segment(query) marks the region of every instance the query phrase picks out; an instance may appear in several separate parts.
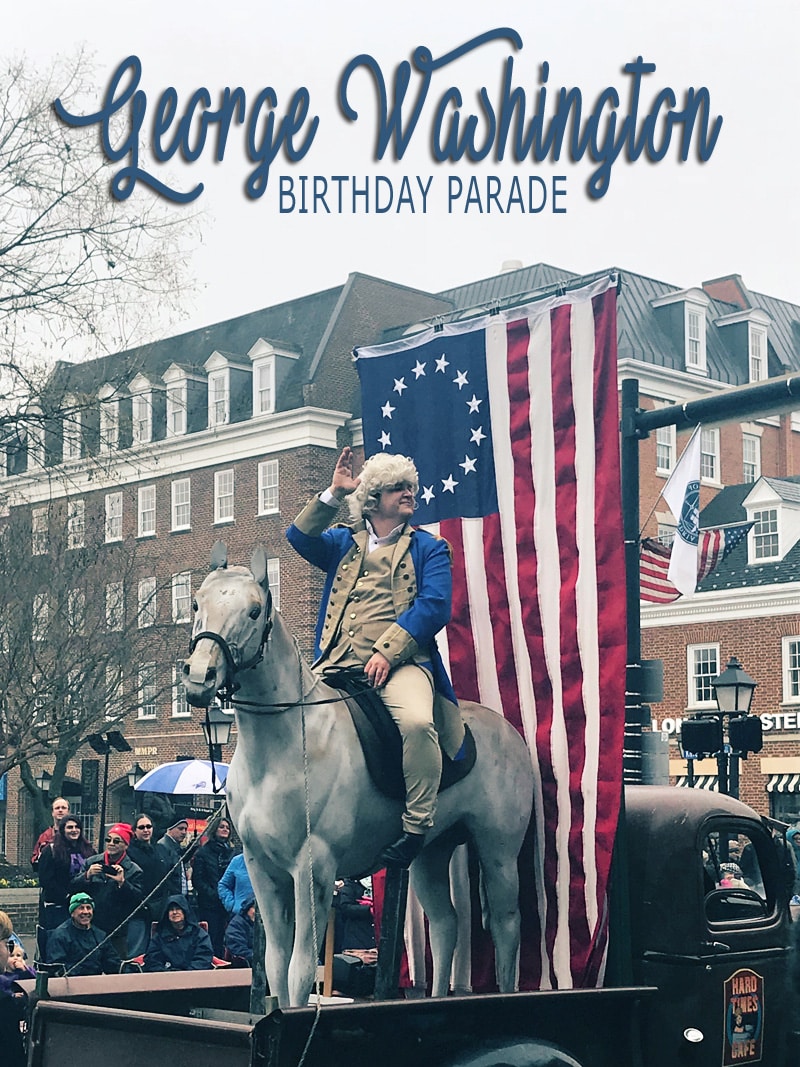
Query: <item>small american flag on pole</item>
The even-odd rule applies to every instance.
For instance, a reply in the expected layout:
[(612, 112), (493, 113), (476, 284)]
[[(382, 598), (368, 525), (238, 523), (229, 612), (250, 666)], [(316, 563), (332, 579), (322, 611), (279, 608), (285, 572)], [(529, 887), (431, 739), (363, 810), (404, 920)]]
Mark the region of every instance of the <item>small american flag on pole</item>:
[(620, 498), (616, 348), (616, 277), (610, 276), (557, 296), (469, 321), (452, 322), (385, 345), (355, 350), (361, 384), (364, 443), (368, 456), (381, 450), (413, 456), (420, 475), (419, 508), (414, 522), (441, 533), (453, 546), (453, 616), (443, 641), (458, 697), (480, 702), (501, 712), (527, 738), (536, 780), (531, 855), (523, 857), (523, 935), (520, 985), (526, 989), (597, 985), (601, 974), (606, 940), (605, 896), (621, 792), (625, 664), (625, 583)]
[[(676, 600), (683, 594), (667, 579), (671, 553), (671, 548), (650, 537), (642, 540), (640, 555), (640, 599), (644, 602), (666, 604)], [(699, 531), (697, 583), (709, 576), (719, 563), (745, 538), (752, 527), (753, 521)]]

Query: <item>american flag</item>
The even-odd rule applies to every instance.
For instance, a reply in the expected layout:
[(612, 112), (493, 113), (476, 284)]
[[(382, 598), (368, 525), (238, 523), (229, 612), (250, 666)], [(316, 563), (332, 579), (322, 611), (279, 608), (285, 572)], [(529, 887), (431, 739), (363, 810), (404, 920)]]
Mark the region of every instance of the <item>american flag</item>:
[[(672, 548), (650, 538), (646, 538), (642, 541), (640, 553), (640, 599), (647, 602), (665, 604), (677, 600), (682, 594), (667, 578)], [(753, 521), (729, 526), (699, 530), (697, 583), (709, 576), (720, 562), (745, 538), (752, 527)]]
[(523, 734), (530, 748), (536, 781), (530, 855), (523, 862), (522, 989), (596, 986), (601, 975), (606, 941), (605, 896), (621, 790), (625, 665), (625, 582), (621, 523), (616, 352), (616, 277), (610, 276), (566, 293), (469, 321), (452, 322), (382, 346), (355, 349), (361, 383), (364, 442), (368, 456), (380, 450), (413, 456), (420, 475), (419, 508), (414, 522), (441, 533), (454, 548), (453, 617), (441, 643), (459, 698), (476, 700), (501, 712)]

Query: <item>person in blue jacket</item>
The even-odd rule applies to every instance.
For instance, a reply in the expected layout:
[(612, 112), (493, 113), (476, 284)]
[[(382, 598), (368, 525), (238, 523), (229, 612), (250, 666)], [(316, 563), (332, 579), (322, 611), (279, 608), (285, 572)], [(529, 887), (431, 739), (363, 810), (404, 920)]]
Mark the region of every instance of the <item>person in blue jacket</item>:
[(168, 898), (161, 918), (158, 922), (144, 957), (143, 970), (147, 972), (174, 970), (189, 971), (213, 969), (213, 950), (209, 934), (198, 925), (193, 912), (183, 894), (174, 894)]
[(252, 965), (256, 905), (254, 898), (250, 898), (230, 921), (225, 932), (225, 945), (235, 964), (240, 961), (248, 966)]
[[(411, 458), (381, 452), (367, 459), (359, 477), (355, 477), (353, 451), (345, 446), (338, 459), (329, 488), (312, 499), (287, 530), (288, 541), (301, 556), (327, 574), (317, 625), (315, 670), (323, 674), (326, 667), (359, 668), (380, 693), (401, 734), (406, 797), (401, 836), (381, 853), (380, 865), (407, 867), (422, 849), (426, 832), (433, 824), (441, 767), (440, 744), (452, 759), (463, 742), (463, 728), (453, 689), (436, 647), (435, 636), (450, 620), (452, 593), (451, 560), (448, 542), (410, 525), (420, 478)], [(346, 497), (352, 524), (330, 526)]]
[(253, 887), (245, 863), (243, 854), (239, 853), (232, 858), (219, 881), (218, 888), (218, 895), (229, 916), (234, 916), (240, 913), (246, 902), (254, 898)]

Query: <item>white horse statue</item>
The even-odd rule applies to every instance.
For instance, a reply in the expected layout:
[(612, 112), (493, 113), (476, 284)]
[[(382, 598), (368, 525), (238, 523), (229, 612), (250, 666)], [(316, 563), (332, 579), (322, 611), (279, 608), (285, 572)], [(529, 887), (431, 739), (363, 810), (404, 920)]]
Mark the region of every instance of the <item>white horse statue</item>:
[[(233, 696), (239, 737), (226, 782), (228, 805), (239, 835), (266, 932), (266, 981), (282, 1007), (305, 1005), (313, 988), (319, 948), (337, 876), (359, 876), (374, 868), (376, 857), (399, 833), (403, 802), (386, 798), (372, 783), (344, 697), (319, 679), (301, 657), (296, 641), (272, 605), (267, 580), (267, 557), (263, 548), (255, 548), (250, 567), (227, 566), (225, 545), (215, 545), (211, 570), (197, 591), (191, 652), (182, 674), (189, 703), (206, 707), (218, 692)], [(480, 861), (489, 929), (494, 942), (497, 980), (501, 993), (517, 988), (520, 927), (517, 858), (530, 819), (533, 791), (531, 760), (523, 739), (502, 716), (478, 705), (464, 702), (460, 708), (476, 742), (477, 760), (469, 775), (440, 793), (434, 827), (427, 835), (425, 848), (412, 865), (409, 878), (427, 916), (434, 967), (433, 996), (446, 996), (458, 924), (449, 889), (449, 861), (455, 845), (471, 838)]]

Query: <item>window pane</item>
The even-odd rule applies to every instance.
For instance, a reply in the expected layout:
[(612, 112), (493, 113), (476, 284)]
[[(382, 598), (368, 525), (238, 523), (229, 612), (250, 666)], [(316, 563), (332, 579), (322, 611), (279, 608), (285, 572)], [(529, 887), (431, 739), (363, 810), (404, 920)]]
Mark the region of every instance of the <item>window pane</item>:
[(139, 671), (139, 710), (138, 717), (142, 719), (155, 719), (157, 714), (156, 691), (156, 667), (155, 663), (143, 664)]
[(258, 472), (259, 480), (259, 513), (276, 512), (279, 508), (279, 468), (277, 460), (269, 460), (259, 464)]
[(691, 649), (693, 669), (693, 703), (705, 703), (714, 702), (714, 692), (710, 682), (719, 675), (718, 662), (718, 651), (716, 646), (700, 646)]
[(139, 489), (138, 496), (139, 513), (138, 518), (138, 530), (139, 536), (146, 536), (156, 534), (156, 495), (155, 486), (147, 486)]
[(234, 473), (232, 469), (215, 473), (215, 522), (229, 521), (234, 518)]
[(754, 512), (753, 542), (754, 550), (755, 559), (772, 558), (779, 555), (778, 526), (777, 509), (770, 509), (762, 511)]
[(191, 575), (188, 571), (173, 575), (172, 581), (173, 601), (173, 621), (177, 623), (191, 621)]
[(190, 479), (182, 479), (172, 483), (172, 529), (189, 529), (191, 522), (191, 503), (190, 496), (191, 484)]
[(122, 538), (123, 496), (121, 492), (106, 495), (105, 500), (105, 542), (120, 541)]
[(186, 697), (186, 691), (182, 681), (184, 659), (180, 658), (175, 661), (173, 672), (172, 713), (174, 717), (188, 717), (191, 713)]

